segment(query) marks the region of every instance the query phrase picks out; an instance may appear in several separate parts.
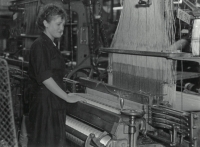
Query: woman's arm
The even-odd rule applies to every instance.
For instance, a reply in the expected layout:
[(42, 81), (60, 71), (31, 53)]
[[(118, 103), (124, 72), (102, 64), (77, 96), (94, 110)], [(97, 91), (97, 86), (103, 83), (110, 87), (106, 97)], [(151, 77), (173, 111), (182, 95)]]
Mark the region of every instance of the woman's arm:
[(74, 103), (78, 101), (84, 101), (84, 99), (80, 99), (80, 97), (70, 96), (64, 91), (59, 87), (52, 77), (49, 77), (51, 78), (45, 80), (44, 82), (43, 80), (43, 83), (47, 88), (48, 89), (53, 93), (62, 99), (70, 103)]

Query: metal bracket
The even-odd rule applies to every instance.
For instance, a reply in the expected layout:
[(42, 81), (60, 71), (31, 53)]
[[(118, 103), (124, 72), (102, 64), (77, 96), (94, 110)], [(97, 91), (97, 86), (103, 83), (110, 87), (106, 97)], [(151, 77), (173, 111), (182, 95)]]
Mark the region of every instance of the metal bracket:
[(80, 30), (80, 44), (83, 44), (88, 45), (88, 27), (81, 27)]

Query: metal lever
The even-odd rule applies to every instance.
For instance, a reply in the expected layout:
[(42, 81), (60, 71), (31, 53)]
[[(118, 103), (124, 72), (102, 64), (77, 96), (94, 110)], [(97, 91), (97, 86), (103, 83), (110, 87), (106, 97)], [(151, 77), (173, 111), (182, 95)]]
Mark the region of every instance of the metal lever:
[(104, 145), (100, 143), (100, 142), (95, 136), (95, 134), (91, 133), (88, 137), (85, 143), (85, 147), (90, 147), (88, 146), (92, 143), (93, 146), (96, 147), (106, 147)]
[(178, 129), (181, 129), (179, 127), (173, 124), (172, 127), (172, 138), (171, 142), (172, 142), (171, 146), (176, 146), (177, 139), (177, 135)]
[(121, 110), (123, 110), (124, 104), (124, 99), (122, 98), (120, 98), (120, 106)]

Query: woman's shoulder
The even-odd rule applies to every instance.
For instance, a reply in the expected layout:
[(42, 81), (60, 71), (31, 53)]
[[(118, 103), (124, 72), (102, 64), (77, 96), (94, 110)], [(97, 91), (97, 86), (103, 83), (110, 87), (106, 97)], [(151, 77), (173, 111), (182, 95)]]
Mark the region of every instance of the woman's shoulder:
[(30, 48), (30, 52), (32, 53), (35, 52), (39, 53), (43, 52), (47, 52), (46, 49), (47, 51), (47, 47), (45, 47), (45, 44), (43, 40), (39, 37), (39, 38), (36, 39), (32, 44)]
[(35, 48), (40, 47), (46, 48), (44, 47), (49, 45), (49, 44), (48, 40), (44, 37), (45, 36), (41, 34), (36, 40), (35, 39), (31, 46), (31, 48)]
[(33, 42), (33, 44), (31, 45), (36, 46), (42, 46), (40, 45), (44, 46), (48, 46), (49, 47), (53, 45), (52, 42), (46, 35), (42, 34)]
[(35, 40), (34, 41), (31, 46), (31, 47), (39, 45), (43, 44), (42, 43), (42, 39), (43, 38), (39, 37)]

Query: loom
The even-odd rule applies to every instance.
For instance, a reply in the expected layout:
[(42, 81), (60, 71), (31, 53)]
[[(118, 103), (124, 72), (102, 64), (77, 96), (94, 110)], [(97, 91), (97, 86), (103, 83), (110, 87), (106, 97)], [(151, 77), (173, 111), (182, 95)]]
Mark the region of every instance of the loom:
[[(84, 90), (85, 88), (85, 93), (73, 93), (78, 97), (84, 98), (87, 102), (80, 102), (76, 104), (71, 104), (68, 106), (68, 110), (66, 122), (66, 130), (67, 138), (78, 146), (117, 147), (150, 147), (181, 146), (185, 145), (187, 147), (198, 146), (199, 140), (197, 136), (199, 131), (198, 125), (199, 121), (199, 112), (187, 112), (174, 109), (164, 104), (162, 98), (160, 97), (142, 92), (135, 92), (116, 87), (108, 84), (85, 78), (81, 78), (77, 81), (73, 81), (75, 85), (81, 85)], [(69, 84), (69, 79), (64, 79), (68, 84)], [(123, 104), (121, 101), (123, 98)], [(70, 83), (72, 83), (71, 79)]]
[[(108, 69), (109, 79), (108, 85), (102, 82), (93, 81), (92, 79), (82, 78), (73, 83), (70, 79), (65, 79), (68, 83), (72, 83), (73, 87), (81, 87), (87, 91), (83, 94), (75, 94), (84, 98), (88, 103), (79, 103), (70, 107), (69, 114), (66, 115), (70, 122), (66, 121), (68, 138), (81, 146), (88, 145), (88, 140), (90, 140), (90, 146), (120, 147), (124, 146), (129, 147), (163, 147), (167, 146), (196, 147), (200, 144), (199, 135), (199, 100), (198, 96), (182, 93), (176, 91), (176, 80), (184, 75), (176, 71), (176, 60), (185, 60), (191, 58), (191, 54), (181, 52), (182, 48), (188, 44), (187, 40), (181, 39), (176, 42), (174, 36), (173, 13), (173, 1), (169, 0), (160, 1), (158, 0), (147, 1), (125, 0), (119, 23), (110, 48), (101, 48), (100, 51), (109, 53), (109, 65)], [(110, 139), (106, 144), (103, 137), (89, 128), (91, 127), (96, 128), (103, 131), (107, 139), (108, 135)], [(106, 120), (110, 122), (112, 131), (106, 128), (107, 124)], [(115, 121), (114, 116), (119, 117), (118, 121)], [(114, 130), (114, 124), (118, 126)]]

